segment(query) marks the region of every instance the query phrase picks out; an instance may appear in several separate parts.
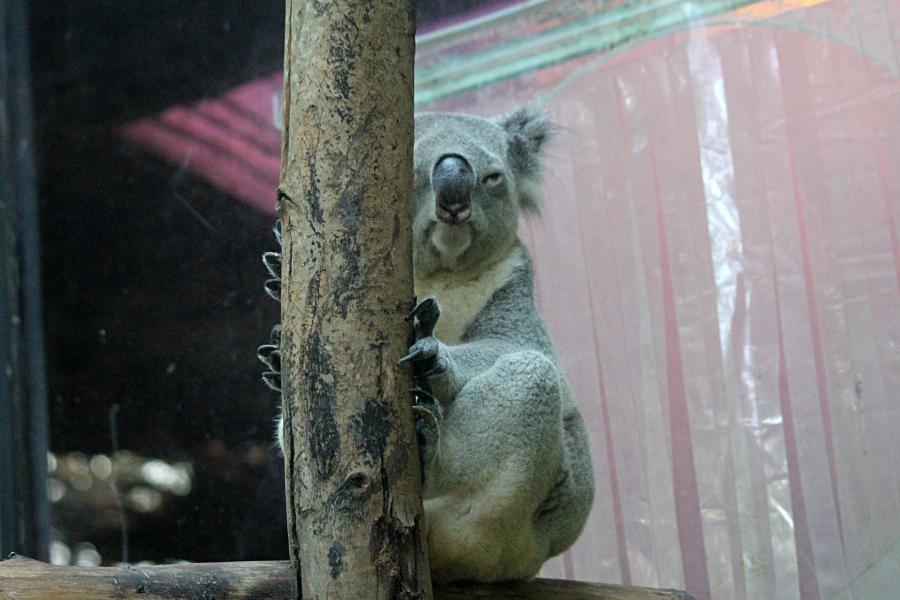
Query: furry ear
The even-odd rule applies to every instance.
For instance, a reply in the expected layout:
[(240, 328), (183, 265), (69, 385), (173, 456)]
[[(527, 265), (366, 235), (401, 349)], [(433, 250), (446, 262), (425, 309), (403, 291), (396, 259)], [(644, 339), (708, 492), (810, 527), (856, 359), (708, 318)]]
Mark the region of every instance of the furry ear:
[(498, 120), (498, 124), (505, 130), (509, 139), (508, 158), (516, 177), (520, 205), (525, 211), (539, 212), (539, 206), (541, 171), (541, 152), (545, 145), (553, 136), (554, 128), (544, 112), (536, 107), (527, 106), (520, 108)]
[(538, 153), (543, 145), (552, 136), (553, 128), (545, 112), (533, 106), (524, 106), (501, 118), (499, 124), (507, 132), (511, 140), (525, 145), (527, 150), (533, 153)]

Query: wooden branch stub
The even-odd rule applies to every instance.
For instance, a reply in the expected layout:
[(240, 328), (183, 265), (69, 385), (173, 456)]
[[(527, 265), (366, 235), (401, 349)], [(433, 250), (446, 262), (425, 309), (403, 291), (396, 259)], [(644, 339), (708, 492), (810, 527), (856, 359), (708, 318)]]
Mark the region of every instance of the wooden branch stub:
[(289, 600), (292, 596), (292, 574), (289, 562), (190, 563), (144, 567), (61, 567), (18, 556), (0, 562), (0, 600), (225, 600)]
[[(19, 556), (0, 562), (0, 600), (289, 600), (292, 596), (292, 576), (290, 563), (286, 561), (210, 563), (191, 563), (142, 567), (60, 567)], [(539, 579), (531, 582), (499, 585), (479, 584), (458, 584), (434, 589), (434, 600), (692, 600), (685, 592), (557, 580)]]

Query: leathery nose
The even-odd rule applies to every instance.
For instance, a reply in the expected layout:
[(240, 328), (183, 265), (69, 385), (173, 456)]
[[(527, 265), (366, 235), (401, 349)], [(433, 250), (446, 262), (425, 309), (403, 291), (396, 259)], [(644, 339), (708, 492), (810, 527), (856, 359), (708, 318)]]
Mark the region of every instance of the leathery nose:
[(432, 186), (435, 194), (436, 210), (436, 215), (439, 220), (450, 225), (457, 225), (466, 222), (471, 215), (471, 200), (474, 183), (474, 172), (468, 162), (462, 156), (450, 154), (442, 156), (435, 165), (432, 174)]

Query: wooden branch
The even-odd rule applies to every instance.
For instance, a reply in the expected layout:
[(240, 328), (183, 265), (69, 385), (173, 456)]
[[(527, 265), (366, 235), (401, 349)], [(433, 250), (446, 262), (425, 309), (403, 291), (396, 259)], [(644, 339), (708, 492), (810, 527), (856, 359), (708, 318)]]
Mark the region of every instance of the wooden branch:
[[(59, 567), (22, 557), (15, 557), (0, 563), (0, 600), (183, 600), (187, 599), (270, 600), (289, 600), (292, 596), (292, 575), (288, 561), (259, 562), (199, 563), (141, 567)], [(539, 579), (532, 582), (500, 585), (468, 584), (435, 588), (435, 600), (692, 600), (685, 592), (544, 579)]]
[(414, 0), (334, 0), (320, 1), (287, 0), (285, 59), (285, 103), (280, 194), (283, 249), (281, 354), (288, 523), (292, 559), (303, 598), (382, 599), (431, 598), (430, 579), (422, 527), (421, 477), (410, 396), (411, 376), (396, 363), (407, 351), (411, 329), (403, 320), (413, 305), (410, 198), (412, 193)]

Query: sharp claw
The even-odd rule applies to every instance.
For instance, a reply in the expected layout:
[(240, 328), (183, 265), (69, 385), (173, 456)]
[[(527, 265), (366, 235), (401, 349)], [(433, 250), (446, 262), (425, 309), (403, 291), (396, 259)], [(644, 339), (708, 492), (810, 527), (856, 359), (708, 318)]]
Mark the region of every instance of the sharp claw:
[(267, 280), (264, 285), (265, 292), (273, 299), (280, 302), (281, 280), (273, 278)]
[(275, 391), (281, 392), (281, 374), (277, 372), (271, 371), (267, 371), (262, 374), (262, 379), (266, 386)]
[(273, 229), (273, 232), (275, 236), (277, 242), (280, 246), (282, 245), (281, 232), (281, 223), (280, 219), (275, 222)]
[(419, 407), (423, 407), (433, 414), (435, 414), (438, 403), (432, 394), (420, 387), (418, 387), (410, 390), (414, 401), (414, 411)]
[(416, 402), (420, 404), (419, 399), (422, 398), (431, 403), (437, 402), (434, 397), (430, 392), (425, 390), (420, 387), (417, 387), (409, 390), (413, 397)]
[(414, 360), (426, 353), (426, 350), (422, 348), (418, 348), (407, 355), (403, 357), (398, 361), (398, 365)]
[(281, 266), (282, 258), (281, 254), (274, 252), (265, 252), (262, 256), (262, 260), (267, 270), (272, 277), (280, 280), (281, 276)]
[(258, 348), (258, 359), (266, 365), (273, 371), (277, 372), (281, 370), (280, 359), (281, 358), (278, 346), (272, 345), (263, 345)]
[(435, 414), (430, 410), (424, 406), (414, 405), (412, 408), (413, 412), (426, 422), (431, 426), (436, 428), (438, 425), (438, 420)]

